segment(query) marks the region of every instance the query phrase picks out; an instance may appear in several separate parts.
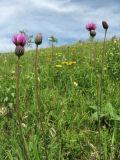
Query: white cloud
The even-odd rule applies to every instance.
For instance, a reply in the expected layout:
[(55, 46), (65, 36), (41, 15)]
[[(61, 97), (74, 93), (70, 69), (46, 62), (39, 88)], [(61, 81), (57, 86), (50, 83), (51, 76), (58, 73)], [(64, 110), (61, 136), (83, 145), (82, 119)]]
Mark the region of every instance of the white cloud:
[[(109, 31), (109, 37), (114, 35), (115, 34), (120, 35), (119, 26), (120, 28), (120, 22), (119, 18), (120, 16), (119, 5), (119, 1), (118, 0), (116, 4), (115, 2), (111, 0), (111, 1), (110, 5), (102, 5), (103, 1), (98, 3), (96, 8), (95, 2), (89, 2), (86, 0), (82, 1), (74, 0), (75, 1), (69, 0), (15, 0), (3, 1), (1, 0), (0, 3), (1, 8), (0, 29), (0, 51), (4, 51), (13, 49), (13, 45), (11, 42), (11, 36), (15, 33), (22, 29), (26, 29), (31, 34), (35, 34), (38, 32), (42, 32), (44, 36), (45, 42), (43, 43), (47, 44), (47, 37), (51, 35), (51, 34), (55, 34), (58, 38), (60, 43), (67, 43), (67, 41), (76, 41), (80, 39), (87, 39), (88, 35), (88, 33), (85, 29), (85, 24), (90, 21), (96, 22), (98, 27), (97, 30), (97, 38), (101, 38), (102, 36), (103, 30), (101, 26), (101, 22), (102, 20), (106, 20), (108, 21), (110, 26)], [(87, 3), (84, 2), (86, 1)]]
[(45, 1), (41, 0), (31, 0), (31, 1), (35, 7), (40, 8), (44, 9), (43, 8), (56, 12), (61, 13), (66, 13), (71, 12), (75, 10), (76, 6), (70, 4), (70, 0), (63, 0), (59, 1), (53, 0), (43, 0)]

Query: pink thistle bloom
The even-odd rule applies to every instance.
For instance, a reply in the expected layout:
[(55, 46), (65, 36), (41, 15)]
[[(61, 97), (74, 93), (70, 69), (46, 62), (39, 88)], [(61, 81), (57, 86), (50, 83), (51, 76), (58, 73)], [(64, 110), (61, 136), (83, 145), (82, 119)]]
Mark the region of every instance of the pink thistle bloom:
[(19, 45), (24, 47), (26, 45), (27, 41), (27, 36), (25, 34), (21, 33), (15, 35), (12, 37), (12, 41), (17, 47)]
[(86, 25), (86, 29), (89, 31), (97, 29), (96, 28), (96, 24), (91, 22), (92, 23), (87, 23)]

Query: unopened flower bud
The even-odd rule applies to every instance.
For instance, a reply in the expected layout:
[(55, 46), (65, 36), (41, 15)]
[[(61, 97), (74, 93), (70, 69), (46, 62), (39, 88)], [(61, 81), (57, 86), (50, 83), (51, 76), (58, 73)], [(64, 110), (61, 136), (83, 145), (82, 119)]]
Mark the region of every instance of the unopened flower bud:
[(107, 22), (106, 21), (102, 21), (102, 24), (103, 28), (107, 30), (109, 26)]
[(97, 36), (96, 35), (96, 31), (95, 30), (91, 30), (90, 32), (90, 36), (93, 37)]
[(25, 50), (24, 47), (19, 45), (20, 46), (16, 46), (15, 50), (15, 54), (19, 57), (23, 55)]
[(36, 45), (40, 45), (42, 42), (42, 34), (40, 33), (38, 33), (35, 39), (35, 43)]

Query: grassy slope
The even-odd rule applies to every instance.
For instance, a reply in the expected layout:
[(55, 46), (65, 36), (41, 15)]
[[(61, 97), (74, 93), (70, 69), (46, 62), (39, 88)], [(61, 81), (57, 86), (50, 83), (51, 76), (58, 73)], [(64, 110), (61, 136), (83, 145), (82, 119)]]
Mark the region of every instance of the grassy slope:
[[(54, 48), (53, 56), (51, 49), (44, 49), (39, 52), (39, 63), (40, 97), (40, 104), (44, 107), (45, 115), (44, 126), (47, 138), (49, 159), (54, 160), (62, 159), (69, 160), (80, 160), (91, 159), (97, 157), (98, 137), (96, 113), (96, 91), (98, 79), (97, 76), (100, 72), (100, 64), (102, 48), (102, 43), (96, 44), (81, 44), (73, 45), (68, 47), (66, 46), (58, 48)], [(107, 53), (105, 58), (103, 92), (101, 124), (101, 140), (103, 151), (104, 160), (108, 160), (111, 157), (117, 160), (119, 155), (119, 149), (120, 145), (119, 141), (120, 137), (119, 119), (120, 109), (120, 94), (119, 89), (120, 67), (119, 63), (120, 57), (120, 45), (116, 42), (108, 42), (106, 48)], [(14, 54), (5, 54), (0, 56), (0, 106), (2, 111), (2, 107), (7, 108), (7, 115), (1, 112), (0, 117), (0, 128), (1, 132), (0, 141), (2, 147), (0, 149), (0, 160), (6, 159), (22, 159), (22, 154), (16, 136), (16, 129), (15, 124), (16, 120), (15, 107), (15, 70), (16, 58)], [(22, 119), (24, 133), (30, 154), (31, 159), (34, 160), (43, 159), (42, 137), (39, 130), (36, 125), (36, 119), (37, 121), (34, 93), (34, 52), (27, 52), (21, 59), (21, 70), (20, 91)], [(94, 55), (95, 52), (97, 56), (96, 69), (94, 69), (94, 59), (90, 60), (91, 55)], [(61, 63), (65, 61), (70, 62), (69, 65)]]

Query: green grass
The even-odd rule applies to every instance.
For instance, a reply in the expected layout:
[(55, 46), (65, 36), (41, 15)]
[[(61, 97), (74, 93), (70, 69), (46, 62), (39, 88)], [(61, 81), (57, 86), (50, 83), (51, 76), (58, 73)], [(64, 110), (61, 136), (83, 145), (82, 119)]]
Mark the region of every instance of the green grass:
[[(44, 110), (44, 118), (43, 123), (45, 132), (44, 136), (46, 140), (48, 149), (48, 160), (88, 160), (99, 159), (98, 146), (99, 148), (99, 140), (97, 110), (97, 86), (98, 80), (97, 76), (101, 72), (100, 62), (101, 64), (102, 43), (85, 43), (83, 44), (79, 44), (54, 48), (53, 55), (50, 48), (46, 49), (41, 49), (39, 52), (39, 69), (38, 67), (39, 77), (40, 105)], [(101, 137), (101, 160), (120, 160), (120, 82), (120, 41), (111, 41), (106, 43), (106, 53), (104, 67), (103, 92), (102, 108), (100, 117)], [(0, 54), (0, 65), (1, 63), (0, 72), (0, 160), (26, 160), (24, 152), (23, 140), (19, 138), (19, 132), (17, 129), (17, 120), (15, 107), (16, 103), (15, 78), (16, 57), (13, 52), (9, 54)], [(21, 63), (20, 68), (21, 71), (20, 76), (20, 106), (22, 117), (22, 124), (24, 136), (30, 160), (44, 160), (45, 158), (43, 136), (40, 129), (37, 125), (38, 118), (36, 113), (35, 94), (34, 62), (35, 52), (33, 51), (29, 51), (21, 58), (20, 63)], [(94, 60), (93, 53), (96, 53), (96, 68), (94, 68)]]

